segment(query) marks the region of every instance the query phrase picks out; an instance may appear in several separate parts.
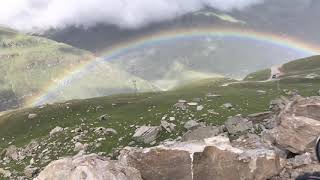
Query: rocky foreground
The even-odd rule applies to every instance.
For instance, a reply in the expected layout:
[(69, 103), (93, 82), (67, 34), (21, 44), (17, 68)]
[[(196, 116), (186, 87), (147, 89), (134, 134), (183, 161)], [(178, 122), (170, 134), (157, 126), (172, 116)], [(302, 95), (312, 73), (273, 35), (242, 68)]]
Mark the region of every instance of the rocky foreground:
[[(174, 141), (166, 141), (155, 147), (149, 148), (126, 147), (121, 150), (115, 161), (104, 156), (95, 154), (86, 154), (86, 149), (82, 143), (78, 145), (79, 154), (73, 157), (67, 157), (52, 162), (39, 173), (40, 169), (30, 166), (25, 169), (26, 176), (38, 180), (61, 180), (65, 179), (76, 180), (82, 179), (113, 180), (212, 180), (228, 179), (233, 180), (295, 179), (302, 174), (320, 171), (320, 165), (317, 161), (314, 150), (315, 142), (320, 133), (320, 97), (303, 98), (298, 95), (290, 99), (284, 98), (270, 102), (270, 111), (250, 115), (246, 117), (239, 115), (228, 119), (222, 127), (206, 126), (203, 122), (189, 121), (183, 126), (190, 130), (180, 138)], [(174, 124), (163, 121), (159, 127), (140, 127), (133, 136), (134, 140), (148, 143), (153, 142), (161, 128), (167, 131), (174, 129)], [(19, 153), (12, 149), (7, 149), (3, 156), (19, 159)], [(51, 131), (51, 136), (64, 130), (58, 127)], [(0, 168), (0, 174), (10, 177), (10, 172)], [(109, 129), (107, 133), (116, 133)], [(101, 133), (108, 130), (100, 129)]]

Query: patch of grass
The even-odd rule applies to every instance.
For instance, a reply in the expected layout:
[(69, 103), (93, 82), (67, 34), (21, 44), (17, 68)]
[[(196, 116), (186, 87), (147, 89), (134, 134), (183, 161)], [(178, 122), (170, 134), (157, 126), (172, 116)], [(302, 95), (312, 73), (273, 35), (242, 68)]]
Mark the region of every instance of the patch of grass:
[(283, 65), (281, 70), (285, 73), (302, 72), (308, 71), (316, 69), (319, 69), (320, 65), (320, 56), (313, 56), (311, 57), (305, 58), (294, 61), (288, 63)]
[(250, 74), (245, 77), (244, 80), (245, 81), (261, 81), (268, 80), (270, 78), (271, 74), (271, 69), (264, 69), (266, 70), (261, 70)]

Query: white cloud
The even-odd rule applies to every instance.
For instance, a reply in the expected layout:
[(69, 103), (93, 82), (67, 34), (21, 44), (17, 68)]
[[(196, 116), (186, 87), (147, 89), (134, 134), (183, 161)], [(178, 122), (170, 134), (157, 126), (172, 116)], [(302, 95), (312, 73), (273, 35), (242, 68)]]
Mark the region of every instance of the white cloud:
[(138, 28), (146, 25), (152, 22), (157, 22), (172, 19), (187, 13), (197, 11), (208, 6), (224, 11), (241, 10), (249, 6), (262, 2), (264, 0), (4, 0), (0, 2), (0, 25), (7, 26), (16, 29), (26, 31), (45, 30), (51, 28), (61, 28), (72, 25), (77, 26), (90, 27), (100, 23), (117, 25), (122, 28)]

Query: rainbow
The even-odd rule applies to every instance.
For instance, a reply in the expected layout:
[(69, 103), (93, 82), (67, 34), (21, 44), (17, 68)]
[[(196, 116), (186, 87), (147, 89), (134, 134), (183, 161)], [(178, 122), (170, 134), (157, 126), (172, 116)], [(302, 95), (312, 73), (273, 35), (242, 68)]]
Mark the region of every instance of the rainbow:
[(133, 50), (145, 47), (163, 42), (193, 38), (210, 37), (219, 37), (223, 38), (228, 37), (232, 37), (265, 43), (284, 48), (293, 51), (301, 52), (306, 56), (320, 54), (320, 47), (289, 36), (263, 32), (257, 32), (252, 30), (242, 29), (205, 27), (207, 28), (178, 29), (163, 31), (127, 41), (115, 45), (110, 48), (103, 51), (96, 57), (103, 57), (101, 58), (97, 58), (95, 57), (72, 68), (61, 75), (56, 81), (45, 86), (41, 92), (41, 93), (28, 99), (25, 103), (26, 106), (37, 106), (45, 103), (48, 98), (53, 96), (61, 89), (72, 81), (80, 78), (82, 73), (94, 66), (99, 65), (99, 62), (111, 60)]

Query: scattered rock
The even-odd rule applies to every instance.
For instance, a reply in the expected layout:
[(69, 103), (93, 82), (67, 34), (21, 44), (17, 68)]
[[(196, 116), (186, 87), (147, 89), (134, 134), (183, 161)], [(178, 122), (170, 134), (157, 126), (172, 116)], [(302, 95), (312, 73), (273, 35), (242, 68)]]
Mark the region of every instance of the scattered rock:
[(187, 103), (189, 106), (197, 106), (199, 104), (196, 102), (191, 102)]
[(214, 111), (216, 110), (212, 109), (210, 109), (207, 111), (209, 114), (218, 115), (220, 114)]
[(52, 136), (59, 133), (63, 132), (65, 130), (61, 127), (58, 126), (56, 127), (55, 128), (51, 130), (49, 134), (51, 135), (49, 136)]
[(233, 105), (230, 103), (227, 103), (223, 104), (223, 106), (224, 108), (229, 109), (233, 108)]
[(176, 125), (172, 123), (170, 123), (164, 120), (161, 120), (161, 127), (165, 129), (167, 132), (172, 133), (170, 132), (174, 131), (174, 130), (176, 126)]
[(279, 98), (281, 99), (272, 100), (270, 103), (269, 109), (272, 111), (277, 113), (278, 112), (284, 108), (289, 101), (287, 98), (283, 97)]
[(80, 155), (73, 157), (64, 158), (53, 162), (48, 165), (40, 174), (35, 180), (48, 180), (46, 179), (55, 180), (67, 179), (70, 180), (90, 179), (99, 180), (142, 180), (141, 176), (138, 170), (134, 168), (122, 165), (114, 161), (111, 161), (103, 157), (99, 156), (95, 154), (89, 155)]
[(179, 100), (180, 101), (173, 106), (176, 107), (176, 108), (184, 111), (187, 110), (188, 106), (188, 103), (187, 105), (186, 101), (179, 102), (181, 101)]
[(264, 90), (257, 90), (257, 93), (261, 95), (264, 95), (268, 93)]
[(201, 126), (201, 124), (194, 120), (189, 120), (191, 121), (187, 121), (184, 125), (184, 128), (188, 130), (190, 130)]
[(18, 160), (19, 159), (18, 148), (16, 146), (12, 145), (11, 145), (3, 151), (4, 157), (7, 158), (14, 160)]
[(175, 117), (169, 117), (169, 121), (175, 121), (176, 120)]
[(103, 114), (105, 115), (101, 115), (98, 119), (101, 121), (105, 121), (109, 119), (111, 117), (107, 114)]
[(187, 103), (187, 101), (185, 100), (180, 99), (179, 101), (178, 99), (178, 103)]
[(28, 119), (33, 119), (37, 117), (37, 114), (29, 114), (28, 117)]
[(24, 170), (24, 175), (28, 178), (32, 178), (36, 177), (39, 172), (39, 168), (30, 166), (27, 166)]
[(143, 126), (139, 128), (135, 131), (135, 132), (133, 136), (133, 140), (137, 141), (138, 142), (142, 142), (148, 144), (156, 140), (157, 136), (161, 129), (161, 127), (157, 126)]
[(247, 119), (251, 121), (255, 124), (260, 123), (262, 123), (264, 120), (269, 119), (273, 116), (272, 115), (271, 111), (267, 111), (267, 112), (256, 113), (248, 115), (247, 118)]
[(198, 111), (202, 111), (204, 108), (204, 106), (200, 105), (198, 106), (197, 106), (196, 110)]
[(2, 174), (2, 177), (7, 178), (9, 178), (12, 174), (9, 170), (5, 170), (2, 168), (0, 168), (0, 178)]
[(207, 93), (209, 94), (205, 95), (209, 98), (214, 98), (221, 97), (223, 96), (211, 93)]
[(237, 115), (237, 116), (232, 117), (228, 119), (225, 123), (225, 127), (226, 127), (229, 133), (234, 135), (240, 133), (242, 133), (249, 130), (253, 128), (253, 123), (247, 119), (242, 117), (241, 115)]
[(200, 127), (193, 130), (191, 130), (186, 133), (182, 136), (182, 140), (183, 142), (195, 140), (201, 140), (212, 137), (216, 136), (220, 133), (221, 133), (220, 129), (217, 127), (211, 126), (207, 126), (209, 127)]
[(84, 151), (85, 152), (88, 148), (88, 144), (83, 144), (79, 142), (76, 142), (75, 147), (74, 145), (74, 150), (75, 152)]
[(116, 130), (111, 128), (97, 127), (96, 129), (95, 127), (94, 133), (98, 135), (103, 136), (113, 134), (118, 134)]

